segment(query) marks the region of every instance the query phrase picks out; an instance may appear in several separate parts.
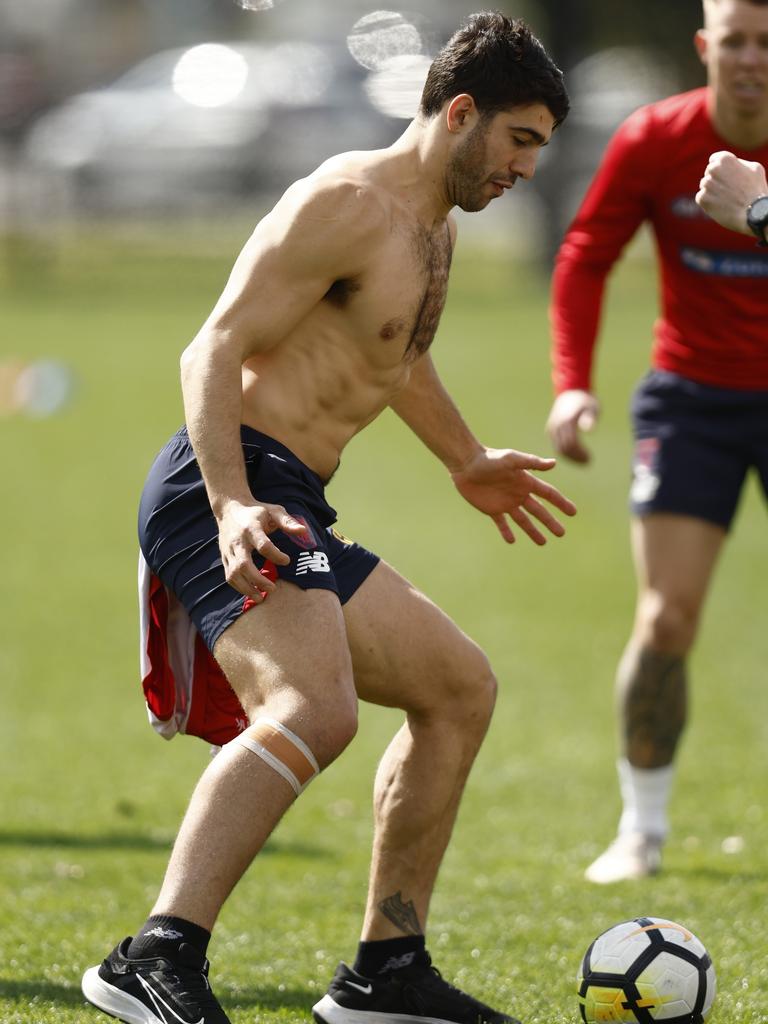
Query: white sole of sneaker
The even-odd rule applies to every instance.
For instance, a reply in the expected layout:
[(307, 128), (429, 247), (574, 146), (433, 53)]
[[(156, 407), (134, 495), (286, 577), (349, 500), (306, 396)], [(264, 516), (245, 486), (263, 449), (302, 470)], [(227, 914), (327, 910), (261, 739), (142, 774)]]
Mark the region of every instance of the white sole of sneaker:
[(99, 1009), (127, 1024), (166, 1024), (163, 1020), (155, 1015), (150, 1009), (134, 997), (106, 983), (98, 974), (98, 967), (94, 966), (86, 971), (82, 979), (81, 988), (86, 999)]
[(311, 1008), (316, 1021), (326, 1024), (453, 1024), (443, 1018), (436, 1018), (417, 1015), (385, 1013), (381, 1012), (348, 1009), (336, 1003), (328, 993)]

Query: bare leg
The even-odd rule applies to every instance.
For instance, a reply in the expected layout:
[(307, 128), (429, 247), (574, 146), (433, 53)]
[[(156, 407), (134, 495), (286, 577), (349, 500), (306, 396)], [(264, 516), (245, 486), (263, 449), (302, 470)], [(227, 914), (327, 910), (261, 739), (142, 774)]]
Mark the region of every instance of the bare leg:
[[(304, 591), (284, 583), (267, 601), (245, 614), (223, 633), (215, 648), (216, 656), (251, 720), (264, 713), (286, 725), (308, 745), (323, 768), (347, 745), (356, 730), (356, 701), (342, 615), (337, 597), (328, 591)], [(176, 841), (161, 890), (152, 913), (177, 916), (210, 930), (225, 900), (295, 797), (290, 785), (267, 764), (236, 742), (231, 742), (213, 759), (198, 783)]]
[(702, 608), (713, 570), (725, 536), (722, 528), (691, 517), (656, 514), (632, 521), (632, 538), (638, 585), (638, 597), (634, 629), (617, 673), (617, 695), (622, 731), (622, 752), (631, 764), (641, 768), (655, 768), (671, 764), (686, 720), (687, 694), (685, 659), (694, 641)]
[(691, 517), (666, 514), (654, 514), (632, 521), (632, 539), (638, 585), (637, 607), (633, 632), (618, 668), (616, 683), (621, 755), (618, 766), (623, 807), (617, 840), (586, 869), (587, 880), (603, 884), (654, 874), (660, 867), (662, 845), (668, 831), (667, 807), (672, 785), (674, 757), (687, 719), (686, 656), (694, 641), (709, 582), (725, 536), (724, 529)]
[(358, 693), (366, 701), (404, 708), (408, 717), (386, 751), (377, 772), (374, 795), (375, 831), (368, 899), (362, 934), (367, 941), (423, 932), (437, 873), (450, 837), (467, 775), (485, 734), (495, 699), (496, 683), (484, 654), (433, 604), (389, 567), (381, 564), (344, 609)]
[(637, 767), (656, 768), (671, 764), (687, 718), (687, 683), (685, 658), (683, 654), (666, 654), (631, 641), (620, 662), (616, 681), (618, 709), (622, 731), (622, 750), (629, 763)]

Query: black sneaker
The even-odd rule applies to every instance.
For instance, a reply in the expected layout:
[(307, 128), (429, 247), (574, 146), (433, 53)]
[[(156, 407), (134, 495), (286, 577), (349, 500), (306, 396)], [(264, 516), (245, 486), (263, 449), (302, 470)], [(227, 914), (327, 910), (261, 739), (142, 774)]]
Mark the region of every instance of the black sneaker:
[(125, 953), (131, 941), (130, 937), (123, 940), (99, 966), (88, 969), (82, 978), (82, 990), (87, 1000), (106, 1013), (128, 1024), (231, 1024), (211, 990), (207, 977), (209, 964), (206, 958), (192, 946), (183, 942), (173, 961), (161, 956), (144, 959), (129, 959)]
[(494, 1010), (446, 982), (428, 958), (425, 963), (416, 964), (393, 971), (380, 978), (368, 978), (360, 975), (341, 962), (330, 984), (328, 993), (312, 1008), (313, 1015), (318, 1024), (385, 1024), (389, 1022), (423, 1024), (428, 1021), (432, 1024), (521, 1024), (516, 1019)]

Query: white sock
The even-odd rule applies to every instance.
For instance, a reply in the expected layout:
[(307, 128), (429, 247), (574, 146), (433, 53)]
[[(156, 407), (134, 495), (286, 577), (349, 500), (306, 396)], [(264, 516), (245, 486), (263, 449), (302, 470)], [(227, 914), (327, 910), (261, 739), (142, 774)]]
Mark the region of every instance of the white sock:
[(667, 809), (673, 779), (674, 765), (651, 769), (634, 768), (626, 759), (620, 759), (617, 764), (623, 809), (619, 824), (619, 834), (637, 832), (664, 840), (669, 832)]

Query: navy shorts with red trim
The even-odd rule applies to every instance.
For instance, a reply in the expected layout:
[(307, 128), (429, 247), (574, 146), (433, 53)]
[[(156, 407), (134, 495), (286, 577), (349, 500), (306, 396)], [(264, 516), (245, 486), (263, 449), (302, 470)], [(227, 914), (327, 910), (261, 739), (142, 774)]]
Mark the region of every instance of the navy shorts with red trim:
[[(218, 544), (218, 529), (186, 428), (182, 426), (158, 455), (145, 482), (139, 509), (139, 543), (149, 567), (181, 601), (210, 651), (223, 631), (254, 603), (227, 584)], [(326, 589), (335, 592), (343, 605), (352, 596), (377, 564), (380, 558), (332, 529), (337, 514), (325, 499), (323, 481), (281, 443), (244, 425), (240, 434), (250, 490), (258, 500), (281, 505), (307, 526), (307, 533), (290, 536), (279, 530), (270, 535), (273, 542), (292, 559), (288, 565), (272, 567), (280, 578), (306, 589)], [(254, 551), (254, 563), (260, 568), (265, 567), (265, 560)]]
[(728, 529), (734, 517), (747, 473), (753, 467), (759, 475), (764, 493), (768, 496), (768, 391), (726, 389), (702, 384), (667, 371), (653, 370), (646, 375), (635, 390), (632, 403), (632, 415), (635, 443), (630, 501), (632, 512), (640, 517), (656, 511), (694, 516)]

